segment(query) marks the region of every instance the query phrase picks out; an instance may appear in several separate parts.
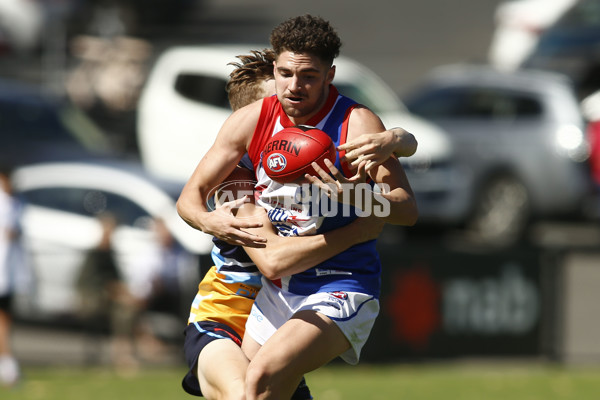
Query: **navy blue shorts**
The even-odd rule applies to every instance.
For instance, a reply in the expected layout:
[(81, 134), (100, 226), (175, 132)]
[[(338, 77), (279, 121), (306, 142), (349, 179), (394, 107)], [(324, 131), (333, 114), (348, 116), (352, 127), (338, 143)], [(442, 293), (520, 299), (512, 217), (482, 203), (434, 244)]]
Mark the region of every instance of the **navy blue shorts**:
[(206, 345), (215, 340), (222, 339), (227, 339), (232, 340), (241, 346), (242, 340), (234, 330), (225, 324), (209, 321), (188, 324), (184, 331), (185, 338), (184, 345), (184, 353), (189, 369), (182, 382), (183, 389), (189, 394), (197, 396), (202, 396), (198, 380), (194, 372), (196, 370), (199, 354)]
[[(198, 357), (203, 348), (212, 341), (220, 339), (227, 339), (232, 340), (240, 346), (242, 340), (234, 330), (225, 324), (209, 321), (202, 321), (187, 325), (184, 331), (185, 338), (184, 343), (184, 353), (189, 369), (182, 381), (182, 388), (189, 394), (197, 396), (202, 396), (201, 389), (197, 378), (194, 372), (197, 368)], [(306, 400), (313, 399), (307, 386), (304, 377), (290, 400)]]

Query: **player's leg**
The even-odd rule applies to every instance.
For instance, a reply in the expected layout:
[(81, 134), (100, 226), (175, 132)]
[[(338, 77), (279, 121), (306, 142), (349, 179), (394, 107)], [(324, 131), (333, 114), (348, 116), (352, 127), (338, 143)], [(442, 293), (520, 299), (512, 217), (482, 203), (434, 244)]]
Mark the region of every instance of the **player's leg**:
[(244, 354), (239, 346), (231, 340), (222, 339), (213, 341), (206, 345), (198, 357), (197, 376), (204, 397), (209, 400), (236, 399), (244, 399), (244, 392), (245, 376), (249, 361)]
[[(300, 382), (295, 389), (294, 393), (291, 397), (291, 400), (313, 400), (310, 390), (303, 376)], [(250, 358), (252, 358), (258, 351), (262, 346), (254, 340), (250, 335), (246, 335), (243, 342), (242, 349), (244, 350), (244, 354)]]
[(326, 364), (338, 355), (349, 364), (358, 364), (361, 350), (369, 335), (379, 311), (379, 302), (373, 295), (356, 292), (320, 292), (308, 296), (298, 295), (283, 291), (275, 285), (264, 282), (250, 313), (246, 327), (243, 349), (247, 351), (250, 338), (263, 345), (251, 359), (246, 380), (246, 395), (248, 400), (259, 398), (288, 398), (302, 375)]
[(243, 398), (244, 392), (244, 378), (248, 363), (248, 359), (243, 353), (240, 347), (241, 339), (237, 333), (227, 325), (210, 321), (203, 321), (190, 324), (185, 328), (185, 335), (184, 350), (189, 369), (182, 382), (182, 386), (187, 393), (198, 396), (203, 396), (209, 400), (224, 399), (234, 399)]
[(260, 344), (250, 335), (245, 335), (241, 347), (246, 357), (251, 360), (261, 348), (261, 344)]
[(212, 399), (228, 398), (233, 399), (242, 398), (244, 391), (244, 378), (248, 361), (240, 348), (246, 320), (254, 301), (252, 298), (236, 295), (238, 285), (234, 282), (226, 282), (224, 277), (213, 266), (205, 275), (198, 288), (198, 292), (190, 308), (190, 315), (185, 331), (184, 351), (189, 369), (182, 381), (183, 388), (187, 393)]
[(277, 330), (254, 355), (246, 373), (246, 400), (274, 398), (279, 399), (290, 398), (301, 380), (303, 375), (326, 364), (349, 349), (351, 345), (337, 325), (329, 318), (315, 311), (305, 310), (297, 313)]

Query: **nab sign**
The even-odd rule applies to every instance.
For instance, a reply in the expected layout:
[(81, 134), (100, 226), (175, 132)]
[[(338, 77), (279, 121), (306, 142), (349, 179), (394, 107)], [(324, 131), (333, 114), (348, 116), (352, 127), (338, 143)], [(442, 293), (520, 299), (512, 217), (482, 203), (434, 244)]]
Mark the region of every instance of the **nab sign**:
[(433, 358), (463, 356), (524, 355), (539, 355), (542, 350), (541, 338), (544, 325), (542, 319), (544, 315), (541, 272), (543, 268), (541, 250), (528, 248), (484, 254), (460, 253), (441, 248), (431, 251), (431, 244), (416, 245), (410, 242), (400, 253), (396, 246), (379, 246), (383, 269), (380, 315), (363, 352), (365, 360), (380, 361), (429, 357)]

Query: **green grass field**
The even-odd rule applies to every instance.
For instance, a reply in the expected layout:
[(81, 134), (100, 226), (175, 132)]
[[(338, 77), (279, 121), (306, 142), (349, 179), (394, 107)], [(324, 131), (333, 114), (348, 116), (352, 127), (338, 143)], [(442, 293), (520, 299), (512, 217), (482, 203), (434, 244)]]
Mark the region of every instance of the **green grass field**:
[[(436, 364), (383, 366), (365, 365), (352, 367), (336, 364), (323, 368), (308, 375), (307, 379), (316, 400), (366, 399), (373, 400), (434, 400), (552, 400), (557, 399), (580, 400), (595, 400), (600, 398), (600, 366), (585, 368), (569, 368), (539, 364), (487, 364)], [(10, 389), (0, 388), (0, 400), (98, 400), (115, 399), (138, 400), (161, 399), (178, 400), (195, 398), (184, 393), (179, 387), (184, 368), (160, 368), (146, 369), (128, 376), (120, 376), (106, 369), (90, 368), (24, 367), (25, 378), (20, 386)]]

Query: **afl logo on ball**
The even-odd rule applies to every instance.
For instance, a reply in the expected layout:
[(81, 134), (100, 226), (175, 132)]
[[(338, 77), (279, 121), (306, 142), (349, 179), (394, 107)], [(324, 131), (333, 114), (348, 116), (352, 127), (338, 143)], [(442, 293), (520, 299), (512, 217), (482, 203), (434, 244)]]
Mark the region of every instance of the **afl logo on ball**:
[(279, 172), (285, 169), (285, 168), (287, 164), (286, 158), (281, 154), (277, 153), (272, 153), (274, 154), (269, 155), (267, 159), (267, 165), (270, 170), (274, 172)]

